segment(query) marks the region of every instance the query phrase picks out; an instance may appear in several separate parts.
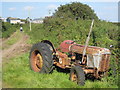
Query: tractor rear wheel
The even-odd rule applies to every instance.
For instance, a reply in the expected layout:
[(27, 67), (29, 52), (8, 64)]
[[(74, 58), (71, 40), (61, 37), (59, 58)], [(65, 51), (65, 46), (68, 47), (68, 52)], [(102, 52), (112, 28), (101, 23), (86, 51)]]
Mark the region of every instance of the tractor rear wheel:
[(85, 83), (85, 75), (83, 69), (79, 66), (73, 66), (75, 67), (71, 68), (70, 75), (70, 80), (77, 83), (78, 85), (82, 85), (82, 87)]
[(41, 43), (38, 43), (34, 45), (33, 46), (30, 52), (30, 58), (29, 56), (30, 60), (30, 65), (31, 69), (35, 72), (46, 73), (50, 73), (52, 71), (53, 63), (52, 56), (52, 52), (49, 48), (47, 44), (45, 43), (39, 42)]

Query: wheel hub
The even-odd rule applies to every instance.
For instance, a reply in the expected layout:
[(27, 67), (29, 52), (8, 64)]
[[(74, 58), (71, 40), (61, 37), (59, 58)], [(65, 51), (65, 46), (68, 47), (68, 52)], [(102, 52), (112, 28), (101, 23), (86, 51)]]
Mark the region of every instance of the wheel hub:
[(42, 70), (43, 62), (42, 56), (39, 52), (39, 51), (36, 50), (32, 52), (32, 56), (31, 61), (32, 67), (35, 72), (40, 72), (41, 68)]
[(40, 70), (42, 68), (43, 60), (42, 61), (42, 56), (38, 53), (36, 56), (36, 65)]
[(75, 72), (73, 72), (71, 78), (71, 79), (73, 82), (77, 82), (77, 76)]

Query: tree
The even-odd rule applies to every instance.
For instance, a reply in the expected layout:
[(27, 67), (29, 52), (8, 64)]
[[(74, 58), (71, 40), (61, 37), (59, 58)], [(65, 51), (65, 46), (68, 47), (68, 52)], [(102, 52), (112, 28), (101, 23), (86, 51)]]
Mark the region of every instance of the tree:
[(80, 18), (84, 20), (87, 19), (94, 19), (92, 18), (97, 19), (98, 19), (98, 18), (94, 12), (94, 10), (90, 9), (92, 8), (88, 6), (88, 5), (80, 3), (81, 2), (72, 2), (71, 4), (61, 5), (62, 6), (58, 7), (58, 11), (57, 9), (53, 16), (55, 17), (59, 17), (62, 18), (60, 17), (64, 18), (62, 17), (67, 18), (71, 18), (75, 19), (76, 18)]

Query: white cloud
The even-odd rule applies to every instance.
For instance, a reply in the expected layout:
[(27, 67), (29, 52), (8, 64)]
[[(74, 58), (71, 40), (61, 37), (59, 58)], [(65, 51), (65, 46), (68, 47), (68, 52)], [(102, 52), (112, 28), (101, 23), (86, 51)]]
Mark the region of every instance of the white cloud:
[(58, 6), (53, 4), (51, 4), (47, 6), (47, 9), (57, 9)]
[(32, 6), (26, 6), (25, 5), (24, 10), (31, 10), (35, 8)]
[(9, 8), (10, 11), (13, 11), (17, 9), (14, 7)]

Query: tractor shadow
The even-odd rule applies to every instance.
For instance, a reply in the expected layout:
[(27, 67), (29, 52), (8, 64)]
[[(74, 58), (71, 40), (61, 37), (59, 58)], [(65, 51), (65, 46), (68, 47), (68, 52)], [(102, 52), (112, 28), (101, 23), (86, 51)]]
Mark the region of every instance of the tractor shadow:
[(94, 76), (87, 74), (85, 76), (85, 80), (93, 81), (93, 83), (96, 79)]
[(54, 70), (58, 71), (57, 72), (69, 74), (70, 73), (70, 69), (63, 69), (55, 65), (54, 68), (55, 66)]
[(101, 79), (98, 79), (91, 75), (87, 74), (85, 76), (85, 80), (88, 80), (93, 82), (96, 81), (101, 81)]

